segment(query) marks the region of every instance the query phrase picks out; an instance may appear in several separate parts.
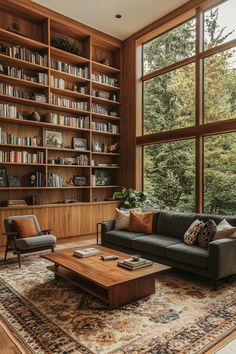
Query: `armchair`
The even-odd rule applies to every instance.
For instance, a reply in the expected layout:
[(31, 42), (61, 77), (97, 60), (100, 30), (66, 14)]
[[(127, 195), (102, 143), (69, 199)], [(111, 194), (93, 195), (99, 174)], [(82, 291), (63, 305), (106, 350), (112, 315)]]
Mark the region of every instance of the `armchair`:
[[(7, 238), (6, 244), (5, 255), (4, 259), (6, 262), (8, 252), (13, 250), (13, 253), (17, 255), (19, 267), (21, 267), (21, 254), (35, 252), (42, 250), (50, 249), (53, 253), (56, 243), (56, 237), (51, 234), (52, 229), (41, 230), (37, 218), (33, 215), (22, 215), (20, 216), (14, 216), (8, 217), (4, 220), (5, 234), (4, 234)], [(20, 219), (32, 219), (36, 230), (36, 235), (18, 238), (18, 233), (14, 225), (14, 220), (18, 220)]]

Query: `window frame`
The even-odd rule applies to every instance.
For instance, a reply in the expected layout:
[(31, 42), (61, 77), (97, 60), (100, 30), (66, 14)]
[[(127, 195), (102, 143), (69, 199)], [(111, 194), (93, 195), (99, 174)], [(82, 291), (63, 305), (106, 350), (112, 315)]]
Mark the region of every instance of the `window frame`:
[[(202, 1), (200, 5), (191, 7), (193, 8), (185, 12), (175, 18), (171, 21), (160, 26), (145, 34), (136, 40), (136, 135), (136, 161), (138, 160), (136, 167), (136, 187), (143, 187), (143, 146), (193, 138), (195, 139), (195, 168), (196, 174), (195, 178), (196, 204), (196, 212), (200, 213), (204, 211), (204, 143), (203, 141), (205, 136), (216, 135), (236, 131), (236, 117), (234, 118), (208, 123), (204, 123), (203, 108), (204, 72), (203, 74), (204, 59), (220, 52), (236, 47), (236, 39), (231, 40), (215, 47), (205, 50), (203, 46), (204, 26), (204, 12), (226, 1), (224, 0)], [(144, 102), (143, 87), (143, 82), (154, 77), (164, 74), (182, 67), (191, 63), (195, 63), (195, 74), (196, 80), (195, 95), (195, 125), (188, 127), (167, 131), (163, 131), (144, 135), (143, 126), (143, 106)], [(194, 55), (162, 68), (143, 75), (143, 63), (142, 48), (143, 44), (191, 19), (196, 16), (196, 50)]]

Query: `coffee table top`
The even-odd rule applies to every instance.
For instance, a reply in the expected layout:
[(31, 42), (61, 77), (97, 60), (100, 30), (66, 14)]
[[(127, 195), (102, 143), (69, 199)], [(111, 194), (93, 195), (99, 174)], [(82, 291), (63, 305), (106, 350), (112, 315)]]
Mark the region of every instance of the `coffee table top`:
[[(74, 250), (69, 250), (47, 254), (41, 257), (53, 262), (57, 265), (61, 266), (76, 273), (81, 276), (105, 288), (107, 288), (118, 284), (149, 275), (157, 273), (159, 269), (158, 265), (154, 264), (150, 266), (135, 270), (130, 270), (122, 268), (117, 266), (117, 262), (130, 256), (128, 254), (104, 247), (97, 245), (93, 247), (102, 251), (100, 254), (88, 257), (80, 258), (73, 256)], [(118, 260), (114, 260), (106, 261), (101, 260), (101, 255), (109, 255), (111, 254), (116, 255), (120, 258)], [(88, 248), (86, 247), (77, 247), (80, 248)]]

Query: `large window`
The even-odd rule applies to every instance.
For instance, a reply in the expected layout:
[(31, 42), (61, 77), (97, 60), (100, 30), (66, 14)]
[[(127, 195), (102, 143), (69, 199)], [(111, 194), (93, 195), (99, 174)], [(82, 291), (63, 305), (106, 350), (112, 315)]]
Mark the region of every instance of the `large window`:
[(216, 1), (212, 8), (200, 7), (195, 9), (196, 15), (172, 28), (142, 44), (142, 75), (141, 79), (143, 96), (142, 101), (143, 133), (137, 138), (138, 144), (143, 145), (143, 189), (149, 193), (152, 204), (168, 210), (209, 212), (231, 214), (236, 214), (236, 197), (235, 193), (236, 177), (236, 164), (234, 163), (236, 150), (236, 133), (231, 131), (236, 129), (236, 27), (234, 17), (236, 10), (236, 0), (228, 0), (220, 2)]
[(174, 209), (178, 211), (195, 211), (195, 140), (187, 140), (185, 141), (181, 141), (168, 143), (149, 145), (144, 148), (144, 189), (149, 192), (149, 198), (152, 204), (161, 209), (169, 210)]

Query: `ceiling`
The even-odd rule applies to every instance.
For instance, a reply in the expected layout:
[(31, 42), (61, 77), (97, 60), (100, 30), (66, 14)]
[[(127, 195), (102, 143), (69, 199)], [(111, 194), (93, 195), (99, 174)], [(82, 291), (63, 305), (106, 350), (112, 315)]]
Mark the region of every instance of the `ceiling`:
[[(127, 38), (134, 33), (180, 6), (189, 0), (33, 0), (35, 2), (78, 21), (122, 40)], [(122, 18), (118, 19), (114, 16), (117, 14), (121, 14)]]

